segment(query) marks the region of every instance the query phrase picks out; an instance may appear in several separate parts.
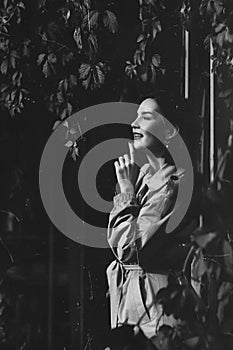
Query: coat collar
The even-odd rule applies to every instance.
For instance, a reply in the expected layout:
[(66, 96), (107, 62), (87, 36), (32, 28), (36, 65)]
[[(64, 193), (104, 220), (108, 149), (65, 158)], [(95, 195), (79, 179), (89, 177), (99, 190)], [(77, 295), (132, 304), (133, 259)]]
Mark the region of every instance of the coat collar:
[(176, 169), (176, 167), (165, 163), (160, 169), (156, 171), (149, 163), (147, 163), (140, 169), (141, 176), (144, 176), (143, 181), (151, 190), (158, 190), (160, 189), (166, 184), (170, 181), (174, 181), (175, 182), (179, 181), (180, 177), (182, 177), (184, 173), (184, 169)]

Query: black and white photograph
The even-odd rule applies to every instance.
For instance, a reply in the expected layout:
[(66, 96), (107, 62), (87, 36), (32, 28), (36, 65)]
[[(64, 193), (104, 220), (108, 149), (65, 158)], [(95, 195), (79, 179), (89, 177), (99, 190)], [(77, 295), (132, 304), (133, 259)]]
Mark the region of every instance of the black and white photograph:
[(233, 0), (0, 0), (0, 350), (233, 350)]

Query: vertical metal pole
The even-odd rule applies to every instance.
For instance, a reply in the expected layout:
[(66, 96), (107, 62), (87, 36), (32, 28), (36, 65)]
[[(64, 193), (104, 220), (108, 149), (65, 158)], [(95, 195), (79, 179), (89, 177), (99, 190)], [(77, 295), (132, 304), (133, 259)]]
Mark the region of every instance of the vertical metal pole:
[[(80, 348), (83, 349), (84, 347), (84, 332), (85, 328), (84, 323), (85, 322), (84, 317), (84, 301), (85, 303), (84, 296), (84, 271), (85, 267), (84, 256), (84, 247), (85, 246), (81, 245), (80, 250), (80, 292)], [(83, 230), (85, 229), (85, 225), (83, 223)]]
[(210, 169), (210, 179), (211, 183), (214, 179), (215, 165), (214, 153), (215, 145), (215, 137), (214, 133), (215, 127), (214, 115), (215, 111), (214, 104), (214, 82), (213, 61), (211, 57), (212, 57), (214, 53), (214, 49), (212, 39), (210, 39), (210, 102), (209, 100), (210, 106), (210, 136), (209, 134), (210, 140), (210, 148), (209, 153), (210, 161), (209, 165)]
[[(201, 156), (200, 163), (200, 168), (199, 170), (201, 175), (205, 174), (204, 173), (204, 150), (205, 136), (204, 123), (202, 123), (202, 127), (201, 142), (201, 153), (200, 158)], [(206, 90), (204, 89), (203, 93), (201, 111), (201, 115), (202, 121), (204, 120), (206, 107)], [(202, 213), (199, 217), (199, 227), (203, 227), (204, 222)]]
[(51, 350), (52, 348), (53, 325), (53, 273), (54, 253), (54, 229), (52, 223), (50, 223), (49, 232), (49, 272), (48, 291), (48, 350)]
[(184, 48), (185, 52), (184, 59), (185, 63), (184, 61), (184, 98), (187, 99), (189, 98), (189, 80), (190, 82), (189, 73), (189, 67), (190, 61), (189, 63), (190, 57), (190, 51), (189, 53), (190, 47), (190, 35), (189, 31), (185, 30), (184, 31)]

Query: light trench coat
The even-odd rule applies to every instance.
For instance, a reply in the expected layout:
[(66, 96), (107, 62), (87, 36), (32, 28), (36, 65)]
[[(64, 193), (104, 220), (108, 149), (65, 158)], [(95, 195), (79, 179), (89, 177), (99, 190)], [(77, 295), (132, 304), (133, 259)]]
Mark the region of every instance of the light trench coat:
[(107, 236), (108, 242), (116, 259), (107, 267), (107, 276), (109, 288), (111, 317), (111, 327), (115, 328), (125, 324), (139, 325), (147, 337), (152, 337), (162, 324), (174, 325), (174, 318), (163, 315), (161, 307), (154, 303), (156, 294), (159, 290), (167, 285), (169, 271), (179, 268), (179, 258), (182, 259), (182, 254), (177, 255), (177, 250), (180, 246), (174, 236), (166, 234), (164, 230), (167, 221), (171, 214), (176, 199), (178, 186), (183, 174), (174, 167), (166, 164), (156, 172), (148, 163), (141, 168), (135, 188), (135, 193), (128, 192), (119, 194), (114, 197), (114, 209), (110, 212)]

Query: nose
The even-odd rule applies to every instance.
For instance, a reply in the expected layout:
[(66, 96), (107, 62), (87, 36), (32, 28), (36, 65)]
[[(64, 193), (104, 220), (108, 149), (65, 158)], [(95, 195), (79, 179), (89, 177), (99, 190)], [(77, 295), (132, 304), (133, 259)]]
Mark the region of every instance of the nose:
[(138, 116), (131, 124), (131, 128), (139, 128), (138, 120)]

